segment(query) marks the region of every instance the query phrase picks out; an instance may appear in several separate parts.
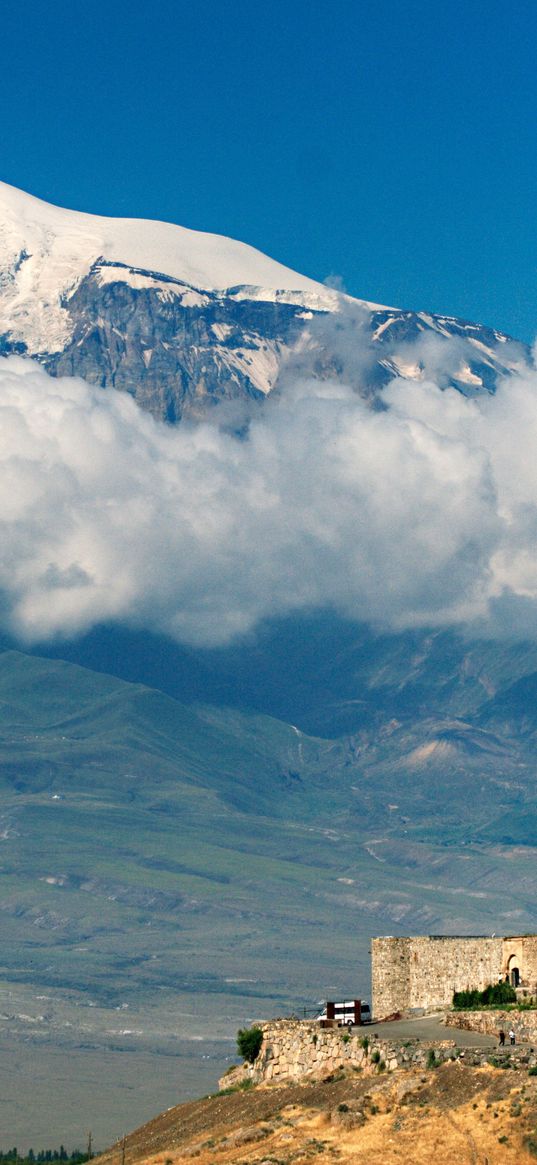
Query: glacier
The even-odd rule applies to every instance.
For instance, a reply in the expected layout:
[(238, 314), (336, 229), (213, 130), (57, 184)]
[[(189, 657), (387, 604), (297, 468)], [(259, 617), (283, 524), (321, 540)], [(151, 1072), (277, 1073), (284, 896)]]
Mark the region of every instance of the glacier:
[[(279, 386), (290, 365), (302, 375), (325, 379), (348, 378), (349, 369), (341, 366), (339, 337), (346, 328), (346, 342), (368, 353), (351, 379), (354, 389), (374, 404), (382, 387), (395, 376), (414, 379), (426, 374), (419, 342), (431, 339), (442, 359), (442, 345), (450, 347), (450, 358), (444, 381), (467, 396), (494, 391), (500, 378), (527, 365), (528, 350), (495, 329), (450, 317), (390, 307), (346, 295), (289, 269), (243, 242), (162, 222), (102, 217), (56, 207), (0, 182), (0, 354), (31, 355), (52, 375), (77, 375), (102, 388), (112, 387), (131, 394), (140, 406), (167, 423), (205, 418), (214, 405), (226, 401), (260, 401)], [(453, 365), (453, 340), (458, 344)]]

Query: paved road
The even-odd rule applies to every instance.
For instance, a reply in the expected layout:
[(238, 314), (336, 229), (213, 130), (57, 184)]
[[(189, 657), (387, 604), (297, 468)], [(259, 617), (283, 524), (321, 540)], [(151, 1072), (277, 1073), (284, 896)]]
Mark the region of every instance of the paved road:
[(384, 1038), (401, 1040), (412, 1039), (418, 1039), (424, 1041), (437, 1041), (454, 1040), (458, 1047), (497, 1047), (498, 1040), (493, 1036), (445, 1026), (441, 1020), (441, 1016), (425, 1016), (389, 1022), (371, 1023), (364, 1027), (364, 1033)]

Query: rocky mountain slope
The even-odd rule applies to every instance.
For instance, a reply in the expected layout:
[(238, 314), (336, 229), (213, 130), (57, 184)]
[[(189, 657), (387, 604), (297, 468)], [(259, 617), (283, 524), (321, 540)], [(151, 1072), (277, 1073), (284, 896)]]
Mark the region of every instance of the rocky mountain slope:
[(439, 344), (456, 336), (459, 346), (457, 366), (446, 371), (445, 381), (466, 394), (494, 391), (499, 376), (524, 364), (525, 350), (494, 329), (442, 316), (384, 307), (345, 296), (292, 271), (240, 242), (163, 223), (101, 218), (54, 207), (0, 183), (0, 352), (35, 356), (53, 375), (78, 374), (93, 383), (126, 391), (154, 415), (171, 422), (204, 416), (213, 404), (223, 400), (260, 400), (275, 388), (290, 364), (302, 373), (323, 377), (353, 377), (342, 362), (335, 331), (344, 324), (364, 351), (357, 390), (370, 397), (396, 373), (415, 376), (419, 359), (411, 347), (418, 338), (430, 335)]

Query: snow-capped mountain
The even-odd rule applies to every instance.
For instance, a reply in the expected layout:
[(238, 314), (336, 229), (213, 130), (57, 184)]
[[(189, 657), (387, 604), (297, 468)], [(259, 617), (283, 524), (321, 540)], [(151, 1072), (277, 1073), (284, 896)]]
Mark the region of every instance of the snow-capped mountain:
[(20, 352), (38, 359), (52, 374), (79, 374), (91, 382), (127, 391), (156, 416), (172, 421), (203, 415), (211, 404), (223, 399), (263, 397), (276, 386), (283, 365), (298, 357), (314, 376), (342, 376), (344, 372), (331, 335), (322, 320), (349, 318), (372, 348), (372, 358), (362, 370), (357, 390), (369, 396), (394, 375), (419, 375), (411, 343), (427, 333), (460, 340), (460, 366), (446, 374), (446, 381), (468, 394), (494, 390), (498, 377), (524, 360), (524, 352), (496, 330), (449, 318), (391, 308), (348, 297), (293, 271), (242, 242), (165, 223), (100, 217), (57, 208), (0, 182), (0, 353)]

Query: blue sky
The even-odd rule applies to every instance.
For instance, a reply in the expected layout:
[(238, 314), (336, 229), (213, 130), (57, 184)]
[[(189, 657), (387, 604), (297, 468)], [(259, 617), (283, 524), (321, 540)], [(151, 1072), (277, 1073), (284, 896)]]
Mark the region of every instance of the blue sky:
[(536, 81), (537, 7), (533, 2), (466, 1), (444, 6), (421, 0), (371, 2), (276, 0), (264, 5), (241, 0), (125, 2), (20, 0), (3, 11), (4, 64), (0, 78), (3, 179), (52, 202), (98, 213), (161, 218), (243, 239), (314, 278), (340, 276), (348, 292), (381, 302), (448, 313), (488, 322), (529, 340), (537, 333), (536, 162)]

